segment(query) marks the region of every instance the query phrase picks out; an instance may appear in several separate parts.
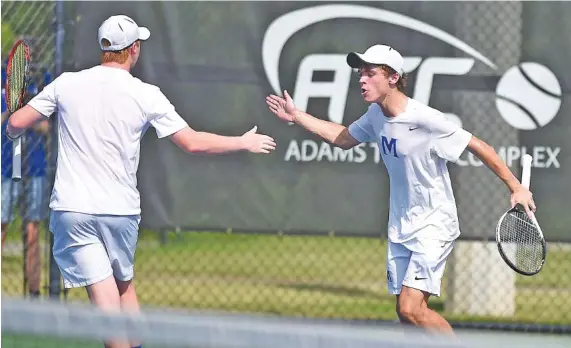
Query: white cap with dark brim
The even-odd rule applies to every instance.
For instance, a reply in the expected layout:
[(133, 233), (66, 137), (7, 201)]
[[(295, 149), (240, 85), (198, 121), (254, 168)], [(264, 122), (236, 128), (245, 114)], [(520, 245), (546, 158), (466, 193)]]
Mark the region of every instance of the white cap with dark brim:
[(352, 52), (347, 55), (347, 62), (350, 67), (356, 69), (360, 68), (363, 64), (382, 65), (386, 65), (390, 67), (400, 75), (404, 74), (403, 68), (404, 60), (400, 53), (390, 46), (384, 45), (374, 45), (369, 48), (363, 53)]
[[(101, 50), (106, 51), (118, 51), (128, 47), (138, 40), (142, 40), (143, 41), (149, 39), (150, 35), (150, 31), (145, 27), (139, 27), (135, 21), (129, 17), (124, 15), (117, 15), (110, 17), (101, 24), (98, 31), (98, 39)], [(108, 40), (111, 45), (107, 47), (104, 47), (103, 42), (104, 39)]]

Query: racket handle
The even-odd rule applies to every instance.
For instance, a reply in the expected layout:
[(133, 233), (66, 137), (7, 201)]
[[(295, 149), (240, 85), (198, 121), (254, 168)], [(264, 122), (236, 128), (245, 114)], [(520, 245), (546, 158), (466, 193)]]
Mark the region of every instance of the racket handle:
[(22, 177), (21, 166), (22, 168), (22, 137), (13, 140), (13, 149), (12, 172), (12, 180), (16, 182), (20, 181)]
[(530, 185), (531, 169), (532, 160), (532, 156), (528, 154), (523, 155), (522, 164), (522, 184), (525, 188), (529, 189)]

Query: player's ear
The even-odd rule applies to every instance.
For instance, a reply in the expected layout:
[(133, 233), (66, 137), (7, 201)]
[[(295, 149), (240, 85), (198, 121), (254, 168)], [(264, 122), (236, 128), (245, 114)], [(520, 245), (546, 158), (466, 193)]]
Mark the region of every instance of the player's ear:
[(131, 55), (135, 55), (136, 53), (140, 51), (140, 41), (138, 40), (134, 42), (129, 49)]
[(389, 83), (392, 84), (396, 84), (398, 81), (400, 77), (398, 73), (394, 73), (389, 75)]

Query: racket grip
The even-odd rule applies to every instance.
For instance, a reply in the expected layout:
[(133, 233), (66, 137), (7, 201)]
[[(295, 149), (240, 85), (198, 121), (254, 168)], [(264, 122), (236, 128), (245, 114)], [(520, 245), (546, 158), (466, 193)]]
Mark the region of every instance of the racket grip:
[(22, 168), (22, 138), (20, 137), (12, 141), (13, 150), (12, 171), (12, 180), (16, 182), (20, 181), (22, 177), (21, 166)]
[(523, 155), (522, 164), (522, 184), (525, 188), (529, 189), (530, 185), (531, 169), (532, 160), (532, 156), (528, 154)]

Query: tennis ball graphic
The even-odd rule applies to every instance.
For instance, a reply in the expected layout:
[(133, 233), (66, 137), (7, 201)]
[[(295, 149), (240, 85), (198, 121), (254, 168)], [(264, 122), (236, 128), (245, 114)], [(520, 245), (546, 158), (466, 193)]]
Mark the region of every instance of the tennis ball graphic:
[(523, 130), (531, 130), (539, 128), (548, 124), (557, 114), (561, 105), (561, 97), (562, 93), (560, 85), (555, 75), (546, 67), (537, 63), (531, 62), (524, 62), (507, 70), (500, 80), (496, 88), (496, 106), (500, 114), (508, 124), (515, 128)]

